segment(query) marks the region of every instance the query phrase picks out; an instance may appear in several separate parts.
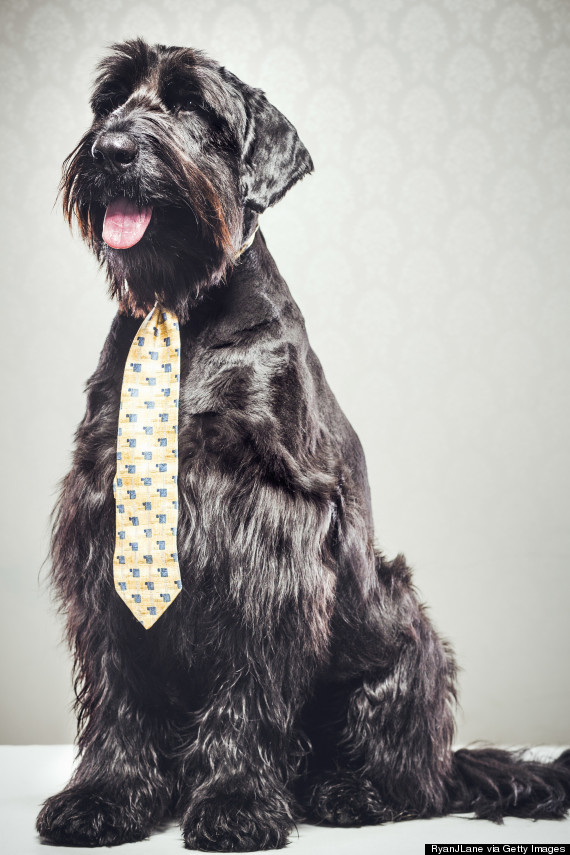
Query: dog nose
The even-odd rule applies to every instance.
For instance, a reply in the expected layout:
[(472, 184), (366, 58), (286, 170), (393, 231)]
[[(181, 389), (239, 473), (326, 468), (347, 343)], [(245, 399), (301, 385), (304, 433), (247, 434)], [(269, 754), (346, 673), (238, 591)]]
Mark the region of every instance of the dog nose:
[(92, 147), (91, 153), (94, 160), (105, 167), (125, 169), (135, 160), (138, 152), (138, 147), (131, 137), (124, 133), (116, 132), (107, 132), (100, 135), (96, 140)]

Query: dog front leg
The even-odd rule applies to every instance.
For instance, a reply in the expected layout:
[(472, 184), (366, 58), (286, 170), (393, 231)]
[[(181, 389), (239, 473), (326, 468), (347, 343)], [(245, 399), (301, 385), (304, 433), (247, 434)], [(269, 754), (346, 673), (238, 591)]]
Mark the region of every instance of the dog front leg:
[(225, 665), (212, 685), (209, 703), (199, 714), (196, 737), (186, 758), (189, 771), (183, 800), (186, 804), (181, 822), (187, 848), (216, 851), (250, 851), (284, 847), (293, 824), (292, 796), (287, 788), (302, 750), (294, 732), (295, 713), (300, 703), (299, 689), (303, 684), (302, 668), (284, 675), (283, 661), (287, 654), (283, 651), (261, 652), (258, 648), (238, 657), (231, 670)]
[[(163, 749), (167, 738), (165, 716), (152, 712), (151, 694), (156, 688), (148, 674), (136, 686), (134, 664), (122, 659), (121, 647), (102, 634), (89, 650), (89, 665), (83, 687), (78, 694), (78, 705), (83, 726), (78, 743), (80, 753), (78, 766), (68, 785), (59, 793), (46, 800), (37, 820), (37, 830), (43, 838), (60, 845), (83, 846), (110, 846), (144, 839), (163, 818), (170, 801), (171, 786)], [(134, 630), (140, 634), (144, 631), (135, 626)]]

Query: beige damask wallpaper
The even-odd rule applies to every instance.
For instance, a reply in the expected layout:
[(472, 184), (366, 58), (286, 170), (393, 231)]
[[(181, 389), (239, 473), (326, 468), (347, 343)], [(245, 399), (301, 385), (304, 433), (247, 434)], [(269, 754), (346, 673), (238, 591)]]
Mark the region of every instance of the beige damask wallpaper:
[(94, 65), (108, 43), (129, 36), (202, 47), (244, 79), (261, 87), (294, 123), (314, 157), (316, 171), (262, 219), (263, 232), (306, 317), (310, 335), (335, 392), (360, 435), (367, 452), (379, 541), (390, 555), (403, 549), (416, 570), (416, 581), (443, 633), (454, 641), (463, 667), (459, 739), (568, 743), (570, 625), (569, 426), (570, 310), (570, 0), (247, 0), (163, 0), (157, 3), (120, 0), (2, 0), (0, 7), (0, 135), (2, 148), (3, 424), (3, 609), (2, 741), (70, 741), (69, 662), (57, 643), (61, 628), (37, 575), (47, 549), (48, 518), (58, 480), (68, 467), (72, 435), (83, 409), (82, 384), (93, 369), (113, 312), (93, 258), (67, 233), (55, 201), (60, 164), (88, 123), (87, 95)]

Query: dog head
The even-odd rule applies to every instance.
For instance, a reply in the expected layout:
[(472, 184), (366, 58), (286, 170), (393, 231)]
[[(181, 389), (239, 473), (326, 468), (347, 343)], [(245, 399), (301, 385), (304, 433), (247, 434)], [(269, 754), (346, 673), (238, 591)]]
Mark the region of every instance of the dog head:
[(70, 224), (76, 217), (82, 235), (106, 269), (111, 293), (119, 298), (122, 308), (136, 315), (145, 315), (157, 300), (184, 320), (191, 305), (208, 289), (223, 280), (245, 238), (254, 230), (258, 214), (280, 199), (295, 182), (313, 169), (312, 161), (291, 123), (256, 89), (251, 88), (197, 50), (149, 45), (139, 39), (112, 46), (112, 53), (101, 62), (91, 102), (94, 118), (91, 127), (64, 163), (61, 189), (65, 214)]

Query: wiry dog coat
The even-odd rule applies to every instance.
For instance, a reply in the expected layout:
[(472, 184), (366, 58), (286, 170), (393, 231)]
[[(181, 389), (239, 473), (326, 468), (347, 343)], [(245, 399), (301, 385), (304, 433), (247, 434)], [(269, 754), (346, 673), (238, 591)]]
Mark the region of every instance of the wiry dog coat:
[[(143, 839), (167, 816), (179, 815), (187, 847), (237, 851), (284, 846), (296, 816), (347, 826), (473, 810), (480, 816), (562, 817), (570, 801), (570, 752), (550, 765), (527, 763), (496, 749), (452, 753), (455, 664), (449, 647), (439, 639), (417, 599), (403, 557), (386, 562), (375, 549), (365, 462), (360, 443), (326, 383), (320, 363), (310, 347), (300, 313), (260, 234), (238, 259), (236, 253), (256, 227), (258, 215), (312, 169), (311, 159), (292, 126), (262, 95), (197, 51), (132, 42), (117, 45), (101, 66), (92, 101), (95, 121), (64, 166), (63, 205), (99, 258), (120, 307), (88, 387), (87, 412), (78, 429), (73, 466), (63, 485), (53, 536), (53, 575), (75, 656), (80, 762), (67, 789), (47, 801), (37, 822), (40, 834), (58, 843), (94, 846)], [(177, 314), (181, 327), (178, 549), (183, 589), (152, 629), (145, 631), (114, 591), (112, 566), (115, 531), (114, 475), (119, 400), (126, 356), (141, 320), (156, 302)], [(131, 248), (113, 249), (101, 239), (105, 210), (121, 198), (153, 213), (144, 235)]]

